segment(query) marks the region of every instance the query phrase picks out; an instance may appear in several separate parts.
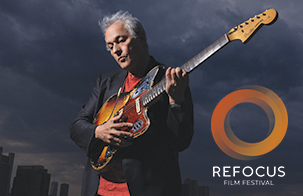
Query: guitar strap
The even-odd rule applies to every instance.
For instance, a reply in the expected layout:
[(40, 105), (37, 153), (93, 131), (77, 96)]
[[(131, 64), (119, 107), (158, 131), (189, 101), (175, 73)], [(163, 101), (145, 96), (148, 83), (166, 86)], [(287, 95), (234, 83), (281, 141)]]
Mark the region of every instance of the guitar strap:
[(107, 121), (109, 120), (112, 115), (114, 111), (120, 96), (121, 92), (121, 88), (122, 90), (121, 86), (118, 91), (117, 97), (113, 108), (111, 113)]

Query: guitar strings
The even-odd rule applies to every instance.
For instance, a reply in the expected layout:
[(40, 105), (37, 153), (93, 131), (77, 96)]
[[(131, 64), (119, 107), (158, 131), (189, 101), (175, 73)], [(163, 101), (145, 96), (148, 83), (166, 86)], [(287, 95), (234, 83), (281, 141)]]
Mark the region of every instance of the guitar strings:
[[(167, 78), (163, 78), (161, 81), (156, 84), (150, 89), (148, 89), (148, 91), (139, 97), (140, 102), (140, 111), (141, 109), (141, 103), (143, 106), (146, 105), (141, 102), (145, 99), (147, 99), (147, 102), (145, 103), (148, 103), (159, 95), (163, 93), (165, 91), (166, 79)], [(132, 110), (135, 110), (136, 112), (136, 109), (133, 109), (137, 107), (136, 104), (135, 99), (132, 99), (128, 101), (124, 107), (123, 112), (124, 116), (126, 116), (132, 112)], [(121, 110), (122, 108), (118, 109)]]

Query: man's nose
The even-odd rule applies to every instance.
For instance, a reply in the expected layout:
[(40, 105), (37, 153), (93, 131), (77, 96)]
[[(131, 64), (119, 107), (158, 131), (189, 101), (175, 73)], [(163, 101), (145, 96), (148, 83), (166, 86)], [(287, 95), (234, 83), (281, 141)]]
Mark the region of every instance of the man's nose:
[(121, 52), (121, 48), (118, 44), (114, 44), (113, 47), (113, 53), (119, 55), (121, 55), (122, 51)]

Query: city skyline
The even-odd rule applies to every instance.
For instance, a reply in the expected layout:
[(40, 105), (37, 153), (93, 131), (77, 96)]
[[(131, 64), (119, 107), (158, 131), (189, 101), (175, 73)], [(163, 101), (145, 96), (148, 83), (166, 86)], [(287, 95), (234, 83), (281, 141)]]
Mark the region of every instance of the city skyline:
[[(60, 183), (60, 189), (58, 189), (58, 182), (54, 181), (51, 181), (51, 174), (47, 174), (47, 169), (40, 165), (14, 165), (14, 161), (15, 153), (9, 152), (7, 156), (3, 152), (3, 148), (4, 147), (0, 146), (0, 185), (1, 183), (0, 192), (0, 196), (7, 196), (12, 194), (15, 185), (15, 195), (19, 196), (20, 195), (24, 194), (25, 191), (23, 189), (26, 187), (32, 187), (28, 189), (36, 189), (40, 183), (45, 183), (43, 190), (45, 196), (55, 196), (59, 195), (62, 196), (68, 196), (69, 184), (65, 182)], [(39, 181), (33, 180), (38, 177), (32, 177), (30, 170), (37, 171), (32, 173), (35, 173), (40, 176), (46, 176), (44, 177), (40, 177), (38, 178), (43, 180)], [(17, 168), (15, 175), (12, 171), (14, 167)], [(46, 177), (46, 181), (42, 179)], [(23, 190), (20, 192), (18, 191)], [(38, 195), (41, 196), (43, 195)]]
[[(191, 179), (187, 177), (182, 184), (182, 196), (209, 196), (209, 187), (201, 185), (198, 185), (198, 181), (196, 180)], [(51, 180), (51, 174), (49, 174), (49, 183), (48, 181), (49, 187), (48, 192), (48, 196), (68, 196), (69, 188), (69, 184), (65, 182), (58, 183), (60, 182), (55, 181), (55, 179)], [(4, 154), (2, 155), (3, 149), (2, 145), (1, 147), (0, 145), (0, 155), (2, 156), (8, 157), (10, 156), (12, 160), (11, 161), (12, 167), (16, 167), (18, 169), (34, 168), (47, 171), (48, 170), (41, 165), (18, 165), (14, 166), (12, 157), (13, 158), (15, 154), (11, 151), (7, 156)], [(14, 183), (14, 178), (18, 176), (17, 175), (16, 173), (14, 176), (12, 172), (8, 179), (10, 179), (8, 184), (11, 189), (9, 190), (9, 194), (11, 194)], [(28, 181), (28, 174), (27, 174), (23, 181), (24, 182)], [(58, 186), (58, 185), (60, 184), (60, 190)], [(0, 171), (2, 171), (1, 168), (0, 166)], [(9, 196), (7, 195), (2, 195), (5, 196)], [(1, 193), (0, 196), (2, 196)], [(6, 183), (1, 183), (4, 184)], [(201, 191), (204, 190), (203, 192)], [(0, 159), (1, 160), (1, 156)]]

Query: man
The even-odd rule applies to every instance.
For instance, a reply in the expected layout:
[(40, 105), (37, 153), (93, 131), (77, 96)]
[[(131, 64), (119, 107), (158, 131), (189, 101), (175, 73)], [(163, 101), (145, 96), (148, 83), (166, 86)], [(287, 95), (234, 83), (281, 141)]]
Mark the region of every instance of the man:
[(118, 88), (122, 87), (122, 91), (127, 92), (132, 90), (150, 70), (156, 66), (161, 65), (154, 58), (149, 55), (145, 32), (139, 20), (126, 12), (120, 11), (113, 15), (106, 16), (100, 24), (103, 30), (107, 47), (113, 57), (122, 69), (114, 72), (100, 75), (89, 100), (83, 107), (74, 121), (71, 125), (71, 137), (77, 145), (83, 149), (89, 157), (94, 149), (93, 141), (100, 140), (105, 144), (119, 147), (123, 151), (108, 170), (101, 173), (93, 169), (88, 158), (83, 178), (82, 196), (108, 195), (157, 196), (177, 196), (181, 194), (181, 181), (178, 160), (178, 153), (189, 146), (193, 133), (193, 108), (190, 91), (188, 87), (189, 79), (186, 71), (179, 68), (167, 68), (164, 74), (166, 81), (166, 91), (155, 104), (149, 107), (148, 112), (151, 124), (147, 131), (137, 138), (132, 139), (133, 135), (129, 132), (119, 130), (123, 128), (131, 128), (133, 123), (121, 121), (121, 114), (114, 117), (101, 125), (95, 125), (93, 122), (98, 112), (106, 100), (112, 95), (118, 92)]

